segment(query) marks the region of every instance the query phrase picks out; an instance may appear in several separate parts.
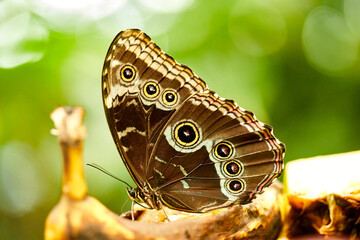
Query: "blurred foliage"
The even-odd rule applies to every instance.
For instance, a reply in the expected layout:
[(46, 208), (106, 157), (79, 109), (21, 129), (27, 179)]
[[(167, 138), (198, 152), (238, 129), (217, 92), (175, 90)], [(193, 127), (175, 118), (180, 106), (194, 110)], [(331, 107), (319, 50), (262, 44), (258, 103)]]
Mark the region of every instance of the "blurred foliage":
[[(61, 169), (61, 154), (55, 137), (49, 133), (53, 125), (49, 118), (50, 113), (57, 105), (83, 105), (87, 111), (85, 122), (88, 134), (85, 146), (85, 160), (102, 166), (128, 182), (132, 182), (121, 161), (107, 127), (102, 105), (100, 83), (102, 65), (108, 46), (119, 31), (129, 28), (139, 28), (148, 33), (159, 46), (181, 63), (188, 65), (208, 83), (209, 87), (224, 97), (236, 100), (239, 105), (254, 112), (261, 121), (271, 124), (277, 137), (287, 145), (286, 161), (304, 157), (350, 151), (359, 149), (360, 87), (359, 41), (360, 37), (360, 0), (331, 1), (327, 0), (232, 0), (224, 2), (200, 0), (107, 0), (65, 0), (61, 1), (41, 0), (2, 0), (0, 4), (0, 220), (0, 239), (41, 239), (45, 216), (58, 200), (60, 193)], [(86, 168), (90, 194), (96, 197), (111, 209), (119, 213), (127, 198), (124, 185), (90, 168)]]

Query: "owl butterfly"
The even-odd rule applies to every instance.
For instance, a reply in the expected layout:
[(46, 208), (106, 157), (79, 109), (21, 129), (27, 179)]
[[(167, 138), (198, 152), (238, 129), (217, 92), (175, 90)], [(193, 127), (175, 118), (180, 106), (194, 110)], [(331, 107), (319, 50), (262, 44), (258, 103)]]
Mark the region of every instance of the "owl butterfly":
[(240, 107), (232, 100), (223, 99), (207, 87), (206, 83), (189, 68), (176, 62), (173, 58), (165, 53), (142, 30), (130, 29), (119, 33), (111, 44), (105, 59), (102, 77), (103, 102), (110, 131), (123, 161), (136, 184), (137, 188), (127, 190), (130, 197), (137, 202), (141, 202), (154, 209), (160, 209), (164, 206), (174, 209), (189, 212), (204, 212), (237, 204), (249, 203), (278, 177), (282, 173), (285, 147), (273, 134), (271, 127), (257, 120), (252, 112), (247, 111)]

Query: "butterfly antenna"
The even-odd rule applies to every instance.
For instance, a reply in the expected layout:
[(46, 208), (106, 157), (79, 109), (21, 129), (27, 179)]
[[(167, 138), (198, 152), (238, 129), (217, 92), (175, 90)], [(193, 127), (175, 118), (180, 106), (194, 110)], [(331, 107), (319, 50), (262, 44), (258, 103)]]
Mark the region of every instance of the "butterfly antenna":
[(123, 180), (120, 179), (109, 172), (101, 167), (95, 164), (87, 163), (87, 165), (96, 169), (97, 169), (111, 177), (125, 184), (130, 188), (134, 188), (128, 184), (128, 183)]

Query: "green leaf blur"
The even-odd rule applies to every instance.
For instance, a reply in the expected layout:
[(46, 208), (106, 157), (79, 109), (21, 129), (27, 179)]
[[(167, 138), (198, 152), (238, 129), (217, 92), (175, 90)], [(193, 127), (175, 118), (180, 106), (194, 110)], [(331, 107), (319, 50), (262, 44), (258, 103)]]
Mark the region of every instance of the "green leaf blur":
[[(360, 21), (360, 5), (358, 0), (329, 1), (311, 0), (241, 0), (219, 1), (195, 0), (107, 0), (60, 1), (42, 0), (23, 1), (5, 0), (0, 3), (0, 239), (42, 239), (45, 216), (59, 199), (61, 176), (61, 154), (56, 137), (49, 134), (53, 125), (48, 115), (58, 105), (80, 105), (86, 108), (85, 122), (88, 134), (84, 151), (85, 162), (98, 164), (129, 183), (133, 184), (118, 154), (107, 126), (102, 105), (100, 83), (103, 60), (111, 41), (119, 31), (129, 28), (138, 28), (146, 32), (165, 51), (181, 63), (189, 66), (214, 90), (222, 97), (233, 99), (242, 107), (254, 112), (260, 120), (273, 126), (275, 135), (287, 145), (286, 161), (312, 156), (358, 150), (360, 145), (358, 120), (360, 116), (360, 63), (359, 59)], [(90, 194), (94, 196), (115, 212), (120, 213), (127, 198), (124, 185), (89, 167), (85, 167)], [(123, 210), (130, 208), (128, 201)]]

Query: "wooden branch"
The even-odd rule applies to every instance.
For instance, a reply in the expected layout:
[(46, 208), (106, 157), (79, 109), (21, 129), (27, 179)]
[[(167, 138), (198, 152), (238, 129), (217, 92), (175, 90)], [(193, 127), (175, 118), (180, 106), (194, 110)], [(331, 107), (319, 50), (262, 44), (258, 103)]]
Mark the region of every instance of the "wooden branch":
[(56, 127), (52, 132), (58, 136), (63, 155), (63, 172), (62, 195), (60, 200), (47, 217), (45, 225), (45, 240), (66, 239), (146, 239), (264, 239), (270, 240), (277, 238), (281, 228), (281, 216), (280, 209), (283, 204), (282, 187), (280, 183), (274, 184), (263, 194), (251, 204), (218, 210), (203, 214), (194, 214), (179, 212), (173, 210), (165, 209), (170, 219), (178, 219), (168, 222), (164, 222), (163, 211), (147, 210), (137, 207), (136, 221), (131, 221), (126, 217), (122, 217), (110, 211), (97, 200), (87, 195), (87, 188), (83, 171), (82, 144), (85, 134), (84, 128), (81, 124), (85, 111), (79, 107), (59, 107), (51, 115)]

